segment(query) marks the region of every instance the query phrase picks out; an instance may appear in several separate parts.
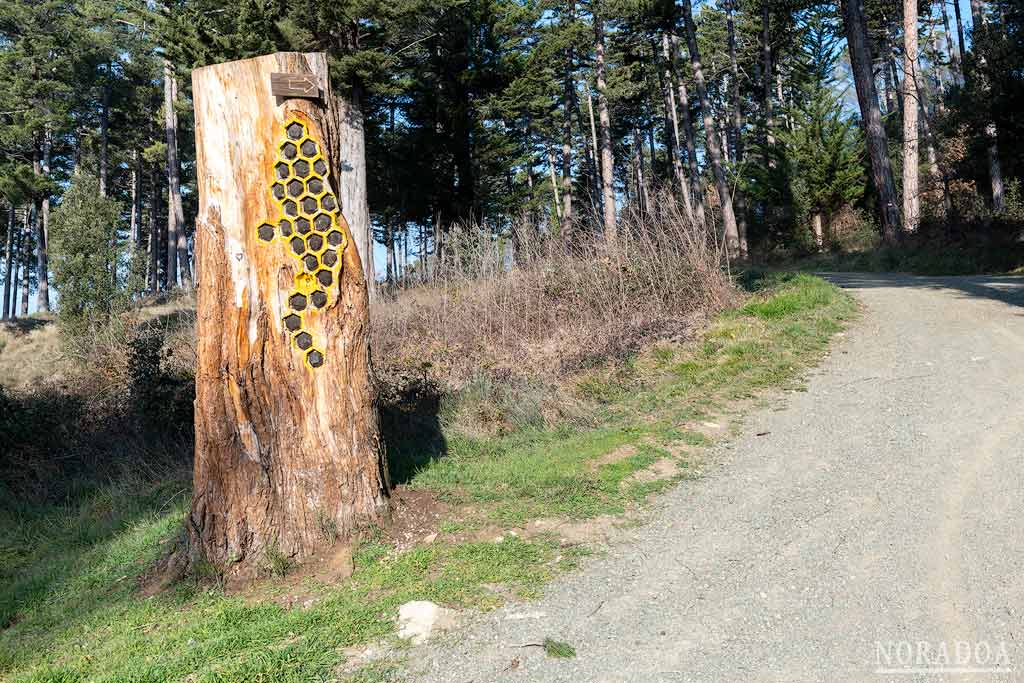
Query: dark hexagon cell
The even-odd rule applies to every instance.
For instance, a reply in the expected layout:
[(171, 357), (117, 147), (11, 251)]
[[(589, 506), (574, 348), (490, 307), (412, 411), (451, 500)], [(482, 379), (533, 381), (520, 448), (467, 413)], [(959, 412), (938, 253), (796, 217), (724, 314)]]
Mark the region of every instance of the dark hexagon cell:
[(307, 305), (307, 299), (302, 293), (293, 293), (288, 300), (289, 307), (297, 311), (304, 311)]
[(298, 215), (298, 208), (295, 202), (291, 200), (286, 200), (283, 205), (284, 210), (287, 215), (294, 217)]
[(285, 326), (288, 331), (294, 332), (300, 329), (302, 325), (302, 320), (300, 316), (295, 314), (286, 315), (283, 320)]
[(293, 163), (293, 169), (296, 175), (301, 178), (304, 178), (308, 176), (310, 172), (310, 167), (308, 162), (304, 160), (300, 160)]
[(327, 240), (329, 245), (336, 247), (342, 244), (344, 240), (344, 236), (339, 230), (334, 230), (327, 234)]
[(312, 251), (319, 251), (323, 246), (324, 241), (322, 236), (314, 233), (314, 234), (307, 236), (307, 244), (308, 248)]
[(269, 224), (263, 224), (258, 227), (257, 233), (260, 239), (268, 242), (274, 239), (275, 233), (274, 227)]
[(276, 200), (283, 200), (285, 197), (285, 187), (280, 183), (275, 183), (272, 187), (272, 193)]
[(318, 178), (312, 178), (307, 181), (307, 188), (310, 193), (315, 195), (319, 195), (323, 190), (323, 182)]
[(331, 218), (329, 215), (321, 213), (314, 218), (314, 225), (318, 231), (325, 232), (330, 229), (332, 222)]
[(303, 350), (309, 349), (312, 345), (313, 340), (311, 335), (304, 331), (299, 333), (295, 337), (295, 342), (298, 347)]
[(312, 140), (305, 140), (301, 145), (301, 150), (303, 155), (307, 157), (311, 157), (315, 156), (318, 152), (318, 148), (316, 143)]
[(280, 230), (282, 235), (286, 237), (291, 235), (293, 231), (293, 227), (291, 221), (287, 219), (281, 219), (278, 226)]
[(288, 138), (294, 140), (298, 140), (302, 138), (305, 132), (304, 126), (300, 123), (294, 122), (287, 126), (286, 130)]
[(310, 296), (310, 301), (315, 308), (323, 308), (327, 303), (328, 298), (325, 292), (321, 290), (314, 290)]
[(317, 368), (323, 365), (324, 359), (323, 354), (319, 351), (314, 349), (308, 352), (307, 357), (307, 361), (312, 368)]
[(321, 255), (321, 260), (324, 265), (328, 267), (332, 267), (336, 264), (338, 259), (336, 251), (329, 249)]
[(321, 204), (322, 208), (326, 211), (332, 212), (337, 209), (337, 204), (336, 200), (334, 196), (329, 194), (321, 198)]
[(281, 146), (281, 154), (283, 158), (288, 159), (294, 159), (297, 154), (297, 148), (295, 144), (289, 142)]
[(302, 255), (305, 251), (305, 242), (301, 237), (295, 236), (290, 241), (290, 245), (293, 251), (297, 255)]
[(289, 167), (286, 163), (282, 162), (278, 162), (275, 166), (275, 171), (278, 179), (283, 180), (289, 177), (290, 173)]
[(308, 254), (303, 257), (303, 263), (308, 272), (315, 272), (319, 266), (319, 260), (315, 254)]
[(298, 180), (293, 180), (288, 183), (287, 190), (288, 188), (288, 193), (291, 197), (295, 198), (299, 197), (302, 193), (304, 188), (302, 182)]
[(303, 198), (301, 203), (303, 211), (308, 214), (312, 214), (316, 212), (318, 207), (317, 205), (317, 201), (315, 198), (307, 196), (308, 197)]
[(327, 287), (331, 285), (333, 281), (333, 274), (328, 270), (321, 270), (316, 273), (317, 280), (325, 287)]
[(327, 171), (327, 165), (325, 161), (320, 159), (315, 161), (313, 165), (314, 172), (318, 175), (322, 176), (326, 175)]
[(303, 217), (300, 217), (295, 220), (296, 229), (299, 233), (304, 235), (310, 232), (311, 226), (309, 220)]

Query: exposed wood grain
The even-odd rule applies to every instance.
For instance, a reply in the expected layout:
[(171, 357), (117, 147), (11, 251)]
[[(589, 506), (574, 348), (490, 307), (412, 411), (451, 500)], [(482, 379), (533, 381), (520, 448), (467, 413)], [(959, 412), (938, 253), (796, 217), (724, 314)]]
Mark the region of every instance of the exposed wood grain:
[[(327, 159), (326, 194), (338, 195), (338, 118), (333, 110), (324, 54), (282, 53), (202, 68), (193, 72), (199, 203), (196, 236), (198, 286), (198, 353), (196, 415), (195, 492), (189, 522), (190, 551), (234, 576), (255, 574), (270, 551), (300, 560), (387, 514), (387, 474), (382, 455), (368, 344), (368, 304), (366, 283), (356, 248), (342, 248), (324, 307), (304, 311), (301, 323), (323, 353), (323, 365), (313, 368), (284, 322), (304, 263), (289, 253), (287, 239), (261, 240), (260, 225), (276, 225), (283, 209), (271, 193), (287, 122), (301, 119)], [(304, 73), (325, 96), (320, 100), (298, 99), (278, 100), (271, 86), (271, 73)], [(339, 212), (335, 219), (349, 246), (353, 242), (347, 222)]]

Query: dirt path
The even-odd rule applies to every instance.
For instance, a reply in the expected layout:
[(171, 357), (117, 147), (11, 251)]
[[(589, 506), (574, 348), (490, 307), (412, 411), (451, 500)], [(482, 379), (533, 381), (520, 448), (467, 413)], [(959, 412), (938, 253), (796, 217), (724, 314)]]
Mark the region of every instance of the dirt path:
[[(1024, 278), (918, 278), (890, 275), (835, 275), (833, 281), (853, 291), (867, 307), (864, 315), (810, 379), (807, 391), (778, 398), (775, 408), (749, 416), (738, 439), (722, 450), (726, 462), (705, 479), (683, 485), (665, 495), (653, 520), (582, 571), (555, 582), (540, 601), (483, 614), (445, 642), (413, 649), (409, 659), (409, 680), (470, 682), (509, 681), (1024, 681)], [(578, 650), (576, 659), (551, 660), (537, 647), (515, 647), (549, 637), (569, 642)], [(936, 673), (935, 668), (1000, 668), (1003, 672)], [(932, 671), (878, 673), (879, 669), (905, 666)]]

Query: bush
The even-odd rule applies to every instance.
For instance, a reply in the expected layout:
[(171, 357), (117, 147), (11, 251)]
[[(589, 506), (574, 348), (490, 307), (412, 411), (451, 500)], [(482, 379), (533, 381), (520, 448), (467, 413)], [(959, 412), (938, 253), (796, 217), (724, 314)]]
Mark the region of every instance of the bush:
[(92, 176), (83, 174), (75, 177), (52, 217), (50, 250), (55, 287), (59, 293), (58, 319), (64, 331), (72, 338), (78, 338), (103, 325), (127, 303), (117, 283), (117, 271), (121, 255), (116, 237), (122, 214), (122, 208), (116, 200), (100, 196), (98, 180)]
[(464, 227), (447, 238), (443, 255), (416, 274), (422, 280), (410, 283), (374, 308), (372, 319), (375, 363), (382, 382), (420, 372), (440, 387), (460, 414), (476, 414), (475, 421), (510, 429), (538, 423), (538, 416), (562, 409), (553, 400), (566, 377), (608, 362), (619, 363), (655, 340), (687, 337), (706, 317), (734, 300), (735, 291), (724, 269), (723, 255), (714, 238), (685, 220), (675, 200), (666, 196), (652, 203), (657, 209), (643, 216), (629, 211), (620, 220), (618, 240), (607, 244), (588, 234), (578, 241), (541, 234), (521, 224), (508, 238), (515, 258), (507, 259), (505, 246), (479, 227)]

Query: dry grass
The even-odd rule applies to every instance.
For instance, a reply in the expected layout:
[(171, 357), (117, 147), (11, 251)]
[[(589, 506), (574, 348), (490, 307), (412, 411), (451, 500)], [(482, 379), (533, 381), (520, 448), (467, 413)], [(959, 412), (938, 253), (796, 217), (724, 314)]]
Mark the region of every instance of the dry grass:
[(458, 390), (477, 380), (482, 372), (491, 377), (524, 380), (558, 381), (581, 370), (612, 360), (623, 360), (654, 340), (684, 338), (710, 314), (735, 301), (735, 292), (723, 268), (723, 253), (711, 236), (684, 220), (675, 201), (665, 198), (653, 216), (626, 215), (620, 222), (618, 239), (610, 244), (587, 235), (574, 239), (544, 236), (520, 228), (511, 240), (516, 258), (507, 258), (502, 244), (480, 230), (465, 227), (448, 238), (443, 263), (436, 264), (429, 280), (403, 290), (374, 311), (373, 344), (376, 363), (383, 373), (420, 372), (436, 380), (446, 390)]

